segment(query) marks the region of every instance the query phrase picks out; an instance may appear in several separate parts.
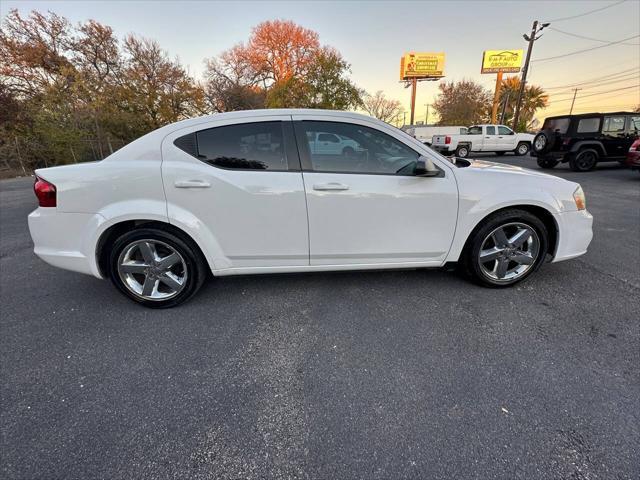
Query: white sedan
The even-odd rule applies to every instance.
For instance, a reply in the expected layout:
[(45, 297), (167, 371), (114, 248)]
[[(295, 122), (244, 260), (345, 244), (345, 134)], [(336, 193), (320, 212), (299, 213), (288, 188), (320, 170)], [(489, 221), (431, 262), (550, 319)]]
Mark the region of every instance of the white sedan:
[[(215, 276), (267, 273), (433, 267), (455, 264), (482, 285), (498, 287), (512, 285), (530, 276), (545, 260), (560, 261), (584, 255), (592, 237), (592, 216), (586, 211), (584, 193), (578, 184), (538, 172), (493, 163), (462, 160), (451, 162), (400, 130), (372, 118), (352, 113), (315, 110), (263, 110), (234, 112), (196, 118), (165, 126), (136, 140), (100, 162), (38, 169), (34, 188), (40, 206), (28, 216), (35, 254), (53, 266), (110, 279), (126, 296), (148, 307), (171, 307), (188, 299), (200, 288), (210, 272)], [(312, 150), (308, 141), (319, 133), (336, 135), (358, 146), (351, 156)]]

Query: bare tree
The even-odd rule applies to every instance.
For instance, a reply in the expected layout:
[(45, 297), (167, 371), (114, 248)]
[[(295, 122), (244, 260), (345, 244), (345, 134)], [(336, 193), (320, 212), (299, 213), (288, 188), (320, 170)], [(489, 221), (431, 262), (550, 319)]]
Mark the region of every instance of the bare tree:
[(370, 115), (385, 122), (390, 123), (399, 115), (403, 113), (404, 109), (398, 100), (389, 99), (385, 97), (384, 93), (380, 90), (373, 95), (369, 94), (365, 94), (363, 97), (363, 109)]

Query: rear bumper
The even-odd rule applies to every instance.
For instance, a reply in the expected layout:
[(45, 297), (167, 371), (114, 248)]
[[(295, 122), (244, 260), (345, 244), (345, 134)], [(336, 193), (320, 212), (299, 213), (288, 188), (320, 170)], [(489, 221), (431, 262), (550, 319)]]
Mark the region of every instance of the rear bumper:
[(105, 220), (101, 215), (97, 214), (59, 212), (56, 208), (44, 208), (40, 207), (32, 212), (28, 217), (29, 230), (34, 244), (34, 253), (47, 263), (53, 266), (69, 270), (92, 275), (102, 279), (95, 254), (95, 245), (93, 233), (98, 231), (100, 226)]
[(585, 254), (590, 243), (593, 237), (592, 227), (593, 219), (592, 215), (586, 210), (579, 210), (581, 211), (565, 212), (553, 215), (558, 225), (558, 241), (555, 254), (552, 262), (556, 262), (571, 259)]
[(564, 151), (554, 151), (542, 153), (537, 153), (533, 150), (531, 150), (531, 155), (535, 157), (542, 158), (551, 159), (559, 161), (567, 161), (566, 155), (570, 152)]
[(449, 154), (453, 152), (450, 150), (448, 145), (443, 146), (439, 145), (433, 145), (432, 143), (431, 148), (439, 153), (448, 155)]

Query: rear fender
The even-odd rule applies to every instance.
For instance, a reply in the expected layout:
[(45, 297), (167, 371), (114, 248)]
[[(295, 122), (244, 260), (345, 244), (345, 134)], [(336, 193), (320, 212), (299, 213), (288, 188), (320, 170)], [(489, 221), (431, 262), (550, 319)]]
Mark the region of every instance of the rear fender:
[(584, 141), (578, 141), (571, 147), (570, 152), (575, 153), (579, 151), (584, 148), (592, 148), (596, 150), (602, 156), (606, 155), (604, 147), (601, 142), (597, 141), (589, 140)]

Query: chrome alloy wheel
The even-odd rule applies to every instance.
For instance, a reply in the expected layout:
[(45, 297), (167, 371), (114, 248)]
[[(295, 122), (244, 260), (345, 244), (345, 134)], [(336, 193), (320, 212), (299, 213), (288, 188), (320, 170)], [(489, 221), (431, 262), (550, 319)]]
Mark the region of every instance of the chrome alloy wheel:
[(186, 284), (188, 272), (185, 260), (173, 247), (159, 240), (143, 239), (132, 242), (123, 249), (118, 259), (117, 266), (119, 276), (123, 283), (132, 293), (141, 298), (153, 301), (166, 300), (175, 296), (182, 291)]
[(493, 230), (484, 240), (480, 249), (478, 260), (479, 265), (484, 275), (499, 283), (512, 281), (520, 277), (533, 267), (540, 254), (540, 241), (536, 232), (531, 226), (516, 222), (503, 225)]
[(523, 143), (517, 147), (518, 153), (518, 154), (523, 155), (525, 155), (528, 151), (529, 149), (528, 145)]
[(536, 151), (541, 152), (546, 147), (547, 139), (544, 135), (540, 135), (535, 138), (534, 145), (534, 147)]

